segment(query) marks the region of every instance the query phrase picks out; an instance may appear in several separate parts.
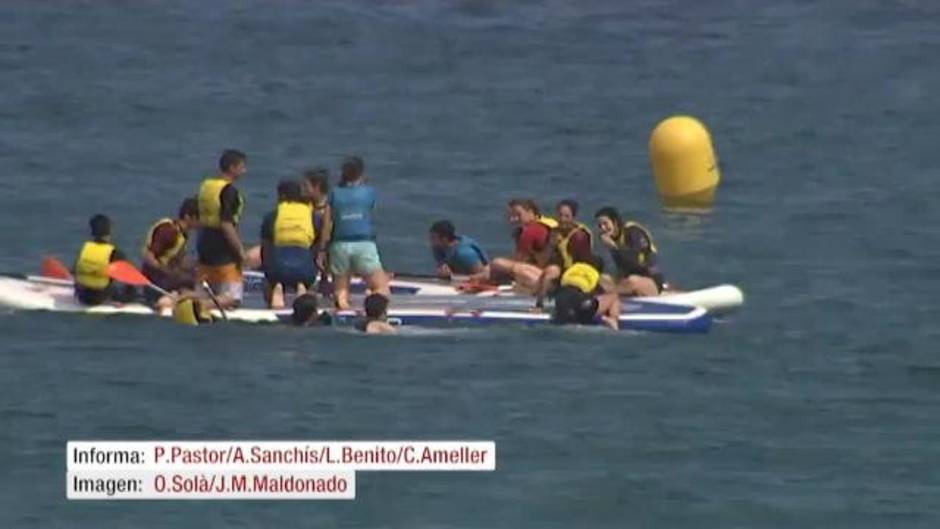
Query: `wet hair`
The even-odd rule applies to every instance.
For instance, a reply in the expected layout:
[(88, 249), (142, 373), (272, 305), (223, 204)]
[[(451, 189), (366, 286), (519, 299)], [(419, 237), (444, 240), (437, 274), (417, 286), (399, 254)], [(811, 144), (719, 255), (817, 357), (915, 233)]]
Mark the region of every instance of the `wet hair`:
[(366, 297), (364, 301), (364, 307), (367, 318), (374, 319), (381, 318), (387, 310), (389, 305), (389, 299), (382, 294), (374, 293)]
[(90, 218), (89, 225), (93, 238), (103, 238), (111, 235), (112, 227), (112, 222), (110, 218), (102, 214), (96, 214)]
[(290, 201), (299, 202), (303, 200), (302, 187), (298, 181), (291, 179), (287, 179), (279, 181), (277, 188), (278, 199), (282, 201)]
[(362, 177), (364, 170), (364, 162), (362, 158), (358, 156), (349, 156), (344, 161), (342, 167), (341, 183), (346, 183), (355, 181)]
[(307, 324), (318, 315), (318, 302), (316, 296), (310, 293), (306, 293), (296, 297), (292, 305), (293, 310), (291, 318), (292, 323), (299, 326)]
[(579, 207), (578, 203), (573, 199), (565, 199), (558, 202), (556, 209), (560, 209), (562, 207), (566, 207), (571, 210), (573, 216), (577, 217)]
[(614, 222), (615, 228), (619, 230), (623, 226), (623, 222), (621, 217), (619, 213), (616, 208), (608, 206), (599, 209), (595, 214), (595, 219), (602, 217), (608, 217)]
[(317, 167), (306, 171), (303, 173), (303, 177), (313, 188), (318, 189), (321, 193), (325, 194), (329, 192), (329, 174), (327, 169), (321, 167)]
[(187, 217), (197, 217), (198, 219), (199, 214), (198, 199), (195, 197), (187, 197), (181, 204), (178, 211), (178, 218), (183, 219)]
[(229, 170), (238, 164), (247, 161), (247, 155), (239, 150), (229, 149), (224, 151), (219, 160), (219, 169), (224, 172)]
[(432, 224), (429, 231), (434, 234), (439, 236), (444, 239), (451, 241), (456, 240), (457, 236), (455, 226), (448, 220), (441, 220)]
[(541, 212), (540, 209), (534, 200), (528, 199), (513, 198), (508, 203), (508, 207), (512, 208), (515, 207), (520, 207), (524, 209), (533, 213), (538, 216), (541, 216)]

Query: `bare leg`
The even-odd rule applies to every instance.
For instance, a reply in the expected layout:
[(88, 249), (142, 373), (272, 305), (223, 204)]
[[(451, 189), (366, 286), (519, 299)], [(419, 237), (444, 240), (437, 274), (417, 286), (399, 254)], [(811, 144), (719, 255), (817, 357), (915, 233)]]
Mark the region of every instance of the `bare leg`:
[(556, 265), (550, 265), (543, 270), (537, 283), (536, 294), (538, 301), (543, 301), (547, 294), (553, 282), (561, 276), (561, 269)]
[(306, 285), (302, 283), (298, 283), (296, 286), (296, 294), (298, 297), (307, 293), (307, 289)]
[(619, 294), (626, 296), (658, 296), (659, 292), (656, 283), (652, 278), (636, 275), (632, 275), (625, 278), (621, 279), (617, 285), (617, 290)]
[(337, 308), (341, 310), (347, 310), (350, 308), (349, 299), (350, 275), (347, 273), (334, 275), (333, 280), (334, 292)]
[(284, 293), (284, 287), (282, 283), (275, 283), (271, 289), (270, 301), (269, 304), (270, 308), (275, 309), (279, 309), (283, 308), (285, 304)]
[(607, 326), (614, 330), (619, 330), (620, 301), (619, 296), (613, 293), (598, 295), (598, 305), (597, 314)]
[(542, 269), (530, 264), (517, 262), (513, 265), (512, 274), (518, 286), (526, 290), (530, 293), (534, 293), (538, 286), (538, 282), (542, 275)]
[(387, 297), (391, 296), (388, 275), (381, 269), (374, 272), (365, 278), (368, 287), (371, 292), (381, 294)]

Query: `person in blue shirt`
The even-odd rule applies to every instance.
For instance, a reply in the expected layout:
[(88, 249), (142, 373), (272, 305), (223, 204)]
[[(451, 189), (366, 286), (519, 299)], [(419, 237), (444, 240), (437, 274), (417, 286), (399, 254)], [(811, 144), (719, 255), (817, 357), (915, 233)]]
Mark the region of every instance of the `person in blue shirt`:
[[(383, 268), (375, 240), (376, 236), (372, 217), (376, 202), (376, 193), (374, 188), (366, 183), (363, 160), (355, 155), (346, 159), (343, 165), (341, 180), (338, 187), (331, 191), (329, 201), (329, 216), (324, 219), (323, 234), (323, 244), (329, 243), (329, 269), (333, 276), (336, 305), (341, 310), (349, 309), (349, 285), (353, 274), (365, 280), (371, 292), (390, 296), (388, 277)], [(320, 249), (317, 259), (321, 266), (326, 263), (326, 254)]]
[(429, 239), (432, 253), (437, 265), (436, 271), (438, 276), (448, 279), (455, 275), (470, 276), (470, 279), (479, 278), (487, 278), (489, 274), (489, 258), (485, 251), (470, 237), (457, 235), (454, 225), (448, 220), (440, 220), (431, 225), (429, 232)]

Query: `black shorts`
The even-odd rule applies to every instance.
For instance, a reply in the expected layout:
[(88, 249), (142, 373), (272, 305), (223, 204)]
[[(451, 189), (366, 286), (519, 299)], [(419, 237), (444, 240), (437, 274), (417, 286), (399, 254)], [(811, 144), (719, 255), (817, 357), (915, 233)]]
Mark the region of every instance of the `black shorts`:
[(577, 288), (569, 286), (563, 286), (558, 289), (555, 296), (555, 304), (553, 314), (553, 320), (559, 324), (583, 324), (587, 325), (595, 323), (598, 309), (598, 301), (592, 294), (586, 294)]

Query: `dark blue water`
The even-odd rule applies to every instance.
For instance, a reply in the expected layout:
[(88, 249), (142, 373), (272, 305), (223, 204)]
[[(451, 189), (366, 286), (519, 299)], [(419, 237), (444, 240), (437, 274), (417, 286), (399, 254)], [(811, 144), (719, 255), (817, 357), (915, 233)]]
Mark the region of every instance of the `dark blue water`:
[[(445, 215), (497, 253), (510, 247), (501, 205), (512, 195), (531, 195), (546, 205), (574, 195), (587, 211), (612, 203), (654, 229), (671, 277), (690, 287), (731, 281), (746, 290), (747, 306), (707, 336), (686, 337), (511, 329), (421, 334), (371, 339), (340, 332), (228, 326), (190, 330), (159, 321), (3, 313), (0, 320), (0, 527), (936, 527), (940, 521), (940, 390), (937, 210), (940, 124), (940, 8), (928, 1), (644, 2), (245, 2), (4, 2), (0, 10), (0, 269), (32, 272), (46, 253), (71, 258), (85, 234), (87, 217), (101, 210), (116, 219), (118, 243), (135, 253), (147, 226), (193, 192), (226, 146), (248, 151), (246, 238), (254, 239), (278, 180), (311, 165), (337, 166), (343, 154), (361, 154), (381, 195), (381, 249), (391, 269), (429, 271), (424, 230)], [(495, 439), (499, 471), (485, 474), (369, 473), (360, 475), (355, 502), (66, 502), (64, 443), (73, 438), (178, 439)], [(693, 113), (712, 128), (725, 174), (717, 206), (709, 217), (666, 214), (657, 203), (645, 148), (655, 123), (674, 113)]]

